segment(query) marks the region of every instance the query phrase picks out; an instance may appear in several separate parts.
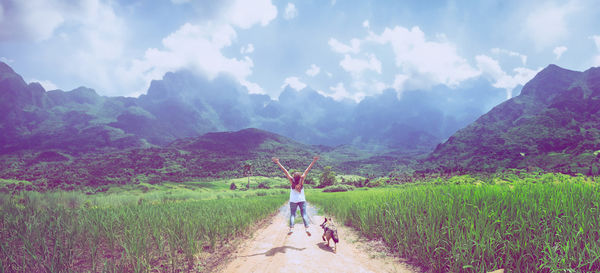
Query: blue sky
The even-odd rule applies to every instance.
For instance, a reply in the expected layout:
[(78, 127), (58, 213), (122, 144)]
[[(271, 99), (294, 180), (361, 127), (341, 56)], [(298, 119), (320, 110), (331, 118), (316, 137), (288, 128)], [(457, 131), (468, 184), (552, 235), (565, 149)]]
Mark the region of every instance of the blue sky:
[(264, 93), (276, 98), (286, 85), (299, 90), (307, 86), (338, 100), (348, 99), (356, 101), (391, 88), (401, 97), (404, 92), (415, 90), (422, 91), (441, 86), (459, 89), (470, 80), (482, 78), (489, 82), (490, 87), (504, 89), (508, 97), (541, 69), (552, 63), (569, 69), (581, 71), (600, 64), (600, 10), (595, 0), (534, 1), (365, 1), (319, 0), (293, 1), (247, 0), (207, 1), (166, 0), (149, 1), (61, 0), (0, 0), (0, 60), (7, 63), (28, 82), (38, 81), (47, 89), (71, 90), (79, 86), (88, 86), (104, 96), (136, 96), (146, 92), (151, 80), (161, 79), (165, 72), (187, 69), (205, 77), (213, 78), (220, 73), (227, 73), (253, 93)]

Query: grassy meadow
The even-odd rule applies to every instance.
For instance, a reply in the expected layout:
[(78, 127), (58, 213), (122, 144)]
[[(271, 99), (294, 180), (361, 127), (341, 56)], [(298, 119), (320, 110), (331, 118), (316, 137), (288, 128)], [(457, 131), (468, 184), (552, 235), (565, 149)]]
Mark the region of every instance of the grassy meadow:
[(383, 240), (397, 255), (424, 266), (434, 272), (487, 272), (502, 268), (510, 272), (600, 272), (600, 187), (593, 178), (581, 176), (574, 177), (560, 174), (520, 175), (509, 174), (480, 180), (467, 175), (381, 189), (357, 190), (349, 192), (329, 193), (314, 192), (307, 194), (308, 201), (321, 207), (326, 214), (332, 215), (342, 223), (360, 230), (366, 237)]
[(233, 237), (246, 233), (249, 226), (275, 212), (287, 199), (287, 190), (279, 188), (271, 189), (256, 189), (259, 184), (275, 187), (281, 183), (279, 179), (253, 177), (251, 181), (250, 190), (229, 190), (231, 183), (247, 185), (247, 178), (223, 181), (129, 185), (109, 188), (100, 193), (68, 192), (61, 191), (41, 193), (24, 191), (14, 195), (0, 193), (0, 246), (2, 253), (0, 260), (0, 272), (202, 272), (216, 249)]
[[(415, 183), (395, 184), (395, 179), (384, 177), (365, 183), (363, 177), (338, 175), (336, 185), (322, 189), (307, 189), (308, 202), (321, 208), (325, 214), (334, 216), (339, 222), (357, 229), (368, 238), (383, 241), (393, 253), (421, 266), (430, 272), (487, 272), (502, 268), (509, 272), (600, 272), (600, 187), (594, 177), (509, 172), (479, 177), (466, 175), (447, 178), (428, 178)], [(288, 181), (282, 178), (251, 177), (249, 190), (247, 178), (171, 183), (123, 185), (107, 187), (95, 192), (89, 190), (40, 192), (22, 190), (14, 194), (0, 194), (0, 249), (0, 272), (201, 272), (211, 267), (211, 261), (218, 260), (219, 250), (232, 238), (245, 233), (252, 224), (271, 215), (288, 200)], [(26, 189), (27, 181), (1, 180), (3, 184), (12, 183)], [(348, 192), (324, 192), (330, 187), (348, 187)]]

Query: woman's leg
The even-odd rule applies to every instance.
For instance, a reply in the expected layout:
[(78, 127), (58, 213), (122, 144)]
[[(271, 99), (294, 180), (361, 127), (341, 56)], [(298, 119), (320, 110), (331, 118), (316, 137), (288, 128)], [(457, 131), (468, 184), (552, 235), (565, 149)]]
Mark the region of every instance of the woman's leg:
[(303, 220), (305, 228), (308, 228), (309, 226), (309, 220), (307, 214), (307, 208), (306, 202), (300, 202), (299, 204), (301, 213)]
[(293, 228), (294, 224), (295, 217), (297, 208), (298, 207), (298, 203), (291, 202), (289, 203), (290, 205), (290, 228)]

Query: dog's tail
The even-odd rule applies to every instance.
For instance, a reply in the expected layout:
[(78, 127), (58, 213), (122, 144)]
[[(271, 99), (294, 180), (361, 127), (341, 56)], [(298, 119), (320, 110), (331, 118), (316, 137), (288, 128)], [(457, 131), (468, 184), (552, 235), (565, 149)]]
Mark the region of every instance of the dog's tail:
[(339, 239), (337, 231), (337, 229), (333, 229), (332, 232), (332, 238), (333, 240), (336, 244), (339, 243)]

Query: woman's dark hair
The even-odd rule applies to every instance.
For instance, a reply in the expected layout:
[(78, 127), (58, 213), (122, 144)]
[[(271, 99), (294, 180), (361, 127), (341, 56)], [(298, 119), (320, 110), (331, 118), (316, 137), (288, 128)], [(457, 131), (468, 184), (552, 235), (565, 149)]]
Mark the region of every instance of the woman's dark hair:
[(293, 178), (292, 189), (294, 189), (298, 183), (300, 183), (301, 178), (302, 174), (299, 172), (295, 172), (292, 174)]

